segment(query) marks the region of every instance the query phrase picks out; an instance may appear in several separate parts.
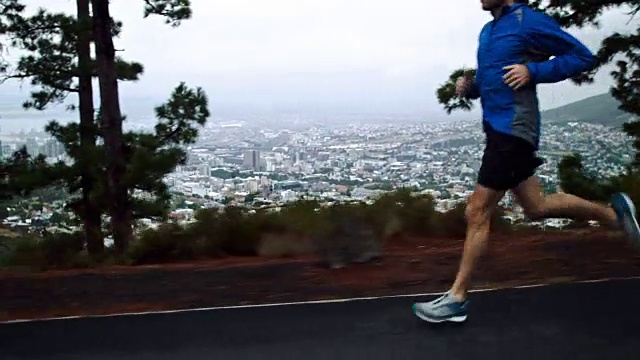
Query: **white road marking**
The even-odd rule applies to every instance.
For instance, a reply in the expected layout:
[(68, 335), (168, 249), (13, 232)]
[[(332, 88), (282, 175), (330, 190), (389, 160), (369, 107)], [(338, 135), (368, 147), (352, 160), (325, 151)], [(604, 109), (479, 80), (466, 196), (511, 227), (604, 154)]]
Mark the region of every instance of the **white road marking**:
[[(0, 324), (10, 324), (49, 321), (94, 318), (104, 318), (117, 317), (183, 313), (209, 311), (247, 309), (256, 308), (324, 304), (340, 303), (386, 299), (416, 297), (423, 297), (440, 296), (444, 292), (436, 293), (421, 293), (392, 295), (369, 297), (345, 298), (337, 299), (317, 300), (293, 302), (255, 304), (225, 306), (201, 308), (137, 312), (119, 313), (100, 315), (84, 315), (61, 317), (26, 319), (20, 319), (5, 321), (0, 321)], [(470, 290), (471, 293), (477, 293), (492, 292), (513, 289), (524, 289), (551, 286), (549, 285), (600, 283), (605, 282), (631, 280), (640, 280), (640, 276), (633, 277), (607, 278), (576, 281), (543, 283), (517, 286), (511, 287), (499, 287), (478, 289)]]

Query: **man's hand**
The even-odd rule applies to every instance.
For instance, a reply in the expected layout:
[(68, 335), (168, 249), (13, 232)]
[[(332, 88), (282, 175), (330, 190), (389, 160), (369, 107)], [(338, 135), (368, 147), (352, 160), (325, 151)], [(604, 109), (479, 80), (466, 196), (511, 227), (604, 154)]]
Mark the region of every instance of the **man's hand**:
[(473, 82), (473, 76), (469, 73), (465, 73), (465, 75), (458, 78), (456, 82), (456, 95), (460, 97), (465, 97), (468, 92)]
[(456, 85), (456, 89), (455, 91), (457, 96), (461, 97), (465, 95), (469, 86), (468, 81), (463, 77), (459, 77), (456, 82), (455, 87)]
[(521, 64), (516, 64), (514, 65), (507, 66), (502, 69), (508, 71), (503, 77), (504, 82), (508, 85), (515, 90), (518, 90), (522, 87), (528, 84), (531, 78), (531, 74), (526, 66)]

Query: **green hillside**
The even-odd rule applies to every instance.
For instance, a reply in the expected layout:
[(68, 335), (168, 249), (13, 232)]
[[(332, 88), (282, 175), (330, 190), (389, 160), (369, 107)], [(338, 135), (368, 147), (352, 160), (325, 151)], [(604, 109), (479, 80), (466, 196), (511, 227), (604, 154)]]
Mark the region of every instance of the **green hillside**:
[(594, 96), (572, 103), (556, 108), (548, 110), (542, 112), (542, 119), (547, 123), (565, 123), (574, 121), (583, 122), (596, 123), (616, 127), (621, 127), (624, 123), (629, 121), (633, 116), (618, 109), (619, 102), (609, 94), (603, 94)]

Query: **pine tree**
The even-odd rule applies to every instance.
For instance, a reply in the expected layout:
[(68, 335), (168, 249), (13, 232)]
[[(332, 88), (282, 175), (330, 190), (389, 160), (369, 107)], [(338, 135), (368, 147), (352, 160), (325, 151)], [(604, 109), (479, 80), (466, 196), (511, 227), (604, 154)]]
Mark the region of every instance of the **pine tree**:
[[(132, 224), (135, 219), (144, 218), (155, 218), (159, 220), (166, 220), (170, 204), (171, 196), (163, 180), (165, 176), (174, 171), (177, 166), (186, 163), (187, 158), (184, 146), (195, 143), (199, 134), (198, 128), (204, 125), (210, 115), (207, 96), (201, 88), (188, 88), (185, 83), (180, 83), (173, 91), (168, 101), (155, 109), (157, 121), (154, 131), (128, 131), (123, 134), (123, 157), (126, 164), (123, 180), (124, 187), (131, 212)], [(65, 126), (53, 123), (46, 128), (48, 132), (70, 149), (78, 149), (80, 140), (77, 124)], [(95, 177), (94, 189), (90, 200), (93, 206), (101, 210), (101, 214), (107, 214), (111, 200), (108, 188), (108, 178), (104, 177)], [(92, 172), (97, 173), (105, 173), (108, 163), (103, 133), (98, 131), (98, 144), (91, 158)], [(63, 164), (56, 164), (45, 177), (49, 179), (57, 179), (67, 184), (77, 182), (78, 175), (77, 168), (69, 167)], [(101, 121), (101, 112), (97, 117), (97, 122)], [(75, 213), (80, 213), (85, 209), (79, 208)]]
[[(122, 128), (122, 116), (119, 103), (116, 62), (108, 0), (91, 0), (93, 13), (93, 29), (96, 57), (98, 68), (102, 117), (101, 123), (106, 149), (108, 189), (111, 201), (110, 206), (110, 214), (115, 246), (120, 252), (125, 250), (132, 236), (132, 208), (128, 198), (125, 175), (126, 165), (124, 154), (125, 149)], [(191, 17), (190, 0), (145, 0), (145, 17), (154, 14), (164, 16), (172, 26), (178, 26), (181, 21)]]
[[(47, 126), (47, 131), (64, 144), (66, 152), (74, 161), (74, 165), (57, 164), (54, 174), (64, 177), (70, 194), (75, 195), (77, 191), (81, 191), (81, 198), (72, 200), (69, 205), (83, 222), (88, 251), (97, 258), (102, 254), (104, 247), (103, 235), (101, 231), (101, 212), (91, 200), (98, 174), (92, 170), (93, 159), (96, 155), (96, 141), (98, 129), (96, 125), (93, 98), (92, 78), (97, 77), (95, 62), (91, 59), (92, 22), (88, 0), (77, 0), (77, 17), (61, 13), (52, 13), (40, 8), (36, 14), (28, 18), (20, 17), (12, 19), (6, 27), (6, 32), (11, 38), (11, 45), (28, 53), (21, 57), (15, 67), (4, 67), (4, 80), (11, 79), (29, 80), (35, 88), (30, 97), (22, 106), (26, 109), (45, 110), (51, 105), (63, 103), (70, 94), (78, 94), (79, 128), (75, 122), (62, 128), (55, 120)], [(117, 58), (118, 76), (119, 80), (137, 80), (143, 69), (139, 63), (129, 63)], [(115, 22), (114, 35), (119, 33), (122, 24)], [(72, 141), (71, 136), (78, 136), (77, 141)], [(75, 109), (75, 105), (68, 105), (68, 109)]]
[[(610, 33), (602, 42), (596, 54), (598, 60), (597, 65), (592, 71), (573, 77), (570, 81), (577, 85), (589, 84), (593, 82), (594, 76), (602, 67), (615, 61), (616, 70), (612, 71), (611, 75), (615, 82), (614, 86), (610, 90), (611, 95), (620, 102), (619, 108), (633, 115), (640, 116), (640, 88), (636, 85), (640, 84), (640, 27), (629, 26), (628, 33)], [(564, 28), (580, 28), (599, 25), (599, 19), (603, 11), (613, 9), (631, 9), (628, 13), (630, 18), (636, 15), (640, 10), (640, 1), (636, 0), (629, 1), (611, 0), (602, 1), (598, 0), (555, 0), (547, 1), (536, 0), (532, 1), (518, 1), (528, 3), (532, 8), (546, 13), (555, 19)], [(451, 75), (447, 81), (438, 88), (436, 93), (438, 101), (448, 113), (457, 110), (471, 110), (474, 106), (474, 101), (455, 95), (455, 80), (465, 71), (476, 71), (472, 69), (458, 69)], [(629, 169), (629, 173), (635, 173), (640, 166), (640, 121), (634, 120), (623, 125), (624, 132), (634, 138), (635, 160)], [(565, 164), (580, 162), (580, 158), (564, 158)], [(605, 182), (609, 184), (619, 183), (619, 179), (612, 178)], [(570, 193), (570, 184), (563, 184), (562, 187)], [(581, 178), (588, 178), (587, 174), (581, 174)]]
[[(45, 130), (63, 144), (67, 153), (74, 160), (71, 165), (59, 162), (49, 167), (41, 156), (35, 159), (23, 156), (21, 162), (8, 162), (0, 171), (12, 175), (2, 190), (8, 193), (23, 192), (53, 184), (64, 184), (72, 194), (80, 189), (85, 190), (80, 201), (74, 202), (72, 208), (85, 223), (96, 220), (95, 245), (87, 244), (90, 251), (98, 255), (102, 252), (103, 243), (99, 217), (105, 213), (113, 214), (112, 179), (100, 175), (113, 168), (112, 154), (114, 149), (106, 138), (120, 137), (117, 155), (123, 165), (119, 188), (124, 194), (126, 227), (113, 226), (124, 217), (111, 218), (116, 250), (125, 251), (129, 239), (116, 231), (128, 231), (130, 236), (133, 219), (152, 216), (166, 219), (170, 196), (162, 178), (187, 160), (183, 145), (194, 143), (198, 135), (198, 126), (204, 125), (209, 115), (207, 97), (201, 88), (190, 89), (183, 82), (175, 88), (168, 102), (155, 108), (158, 121), (154, 132), (122, 132), (122, 122), (126, 117), (118, 112), (117, 81), (136, 80), (144, 70), (142, 65), (107, 56), (113, 62), (106, 67), (115, 72), (116, 103), (119, 122), (106, 121), (107, 105), (113, 101), (108, 92), (114, 83), (101, 81), (101, 108), (96, 112), (93, 105), (91, 79), (104, 73), (104, 56), (101, 63), (99, 57), (104, 54), (104, 48), (96, 50), (96, 59), (92, 59), (86, 41), (99, 42), (100, 36), (94, 33), (96, 28), (106, 26), (109, 33), (100, 35), (113, 45), (112, 37), (120, 33), (122, 24), (111, 19), (100, 25), (92, 18), (87, 19), (89, 0), (77, 0), (78, 18), (62, 14), (51, 14), (42, 9), (34, 17), (15, 19), (7, 29), (13, 40), (12, 45), (28, 51), (28, 55), (22, 57), (14, 68), (4, 67), (6, 78), (30, 79), (32, 85), (38, 87), (24, 104), (25, 108), (42, 110), (51, 104), (64, 102), (70, 93), (78, 93), (80, 122), (63, 126), (52, 120)], [(145, 10), (145, 17), (153, 13), (167, 16), (173, 20), (169, 22), (173, 27), (191, 14), (188, 1), (149, 1)], [(87, 231), (87, 240), (92, 235)]]

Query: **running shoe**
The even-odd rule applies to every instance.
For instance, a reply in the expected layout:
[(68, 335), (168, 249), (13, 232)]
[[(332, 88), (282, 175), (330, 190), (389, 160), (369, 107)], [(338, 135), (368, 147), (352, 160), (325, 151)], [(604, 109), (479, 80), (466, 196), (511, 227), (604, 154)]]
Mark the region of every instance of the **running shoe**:
[(415, 315), (423, 320), (434, 323), (447, 322), (464, 322), (467, 318), (467, 309), (468, 299), (463, 302), (458, 302), (449, 291), (437, 299), (424, 303), (415, 303), (412, 308)]
[(626, 234), (633, 247), (640, 248), (640, 226), (638, 225), (636, 209), (634, 203), (627, 194), (621, 192), (614, 195), (612, 201), (612, 207), (616, 213), (618, 218), (618, 222)]

